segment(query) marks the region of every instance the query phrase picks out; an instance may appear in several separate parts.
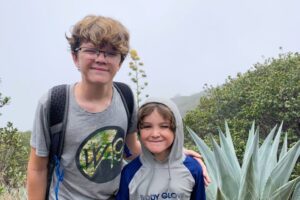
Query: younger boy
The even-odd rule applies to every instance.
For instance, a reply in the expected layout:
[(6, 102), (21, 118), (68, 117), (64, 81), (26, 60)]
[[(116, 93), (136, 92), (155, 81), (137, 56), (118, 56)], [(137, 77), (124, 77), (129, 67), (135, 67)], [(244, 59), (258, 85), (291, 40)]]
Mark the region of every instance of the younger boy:
[(205, 189), (201, 166), (196, 160), (189, 156), (186, 156), (183, 152), (184, 135), (183, 130), (183, 125), (181, 117), (177, 108), (173, 103), (167, 100), (153, 99), (148, 101), (139, 109), (138, 116), (138, 128), (142, 145), (142, 153), (140, 156), (124, 167), (121, 177), (121, 181), (119, 191), (117, 195), (117, 200), (132, 200), (155, 199), (155, 200), (166, 199), (205, 200)]

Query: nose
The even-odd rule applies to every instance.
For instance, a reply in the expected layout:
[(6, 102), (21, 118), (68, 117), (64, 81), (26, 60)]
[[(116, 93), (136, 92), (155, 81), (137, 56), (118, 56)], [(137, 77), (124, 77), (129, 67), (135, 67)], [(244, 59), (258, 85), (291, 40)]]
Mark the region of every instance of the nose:
[(105, 52), (99, 52), (96, 54), (96, 58), (94, 59), (102, 61), (105, 60), (106, 62), (106, 57)]
[(152, 130), (151, 137), (156, 138), (160, 137), (160, 129), (159, 128), (155, 128)]

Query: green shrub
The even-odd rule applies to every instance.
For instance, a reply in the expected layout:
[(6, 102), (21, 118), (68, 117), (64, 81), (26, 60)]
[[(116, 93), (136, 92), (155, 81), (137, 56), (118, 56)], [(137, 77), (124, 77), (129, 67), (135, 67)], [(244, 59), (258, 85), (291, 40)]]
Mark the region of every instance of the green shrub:
[(14, 188), (18, 188), (24, 185), (25, 180), (26, 176), (26, 171), (28, 159), (28, 154), (29, 150), (28, 146), (24, 146), (24, 141), (21, 139), (23, 138), (16, 128), (14, 128), (12, 123), (9, 122), (6, 127), (0, 129), (0, 184), (6, 186), (8, 190)]

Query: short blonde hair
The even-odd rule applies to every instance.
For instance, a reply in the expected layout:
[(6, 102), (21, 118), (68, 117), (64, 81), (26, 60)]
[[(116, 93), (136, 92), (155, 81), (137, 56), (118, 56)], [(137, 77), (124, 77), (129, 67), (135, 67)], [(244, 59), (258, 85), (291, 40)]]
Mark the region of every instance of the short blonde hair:
[(129, 38), (130, 38), (128, 30), (118, 21), (108, 17), (98, 16), (92, 15), (88, 15), (81, 20), (75, 24), (71, 31), (71, 35), (69, 38), (66, 34), (66, 38), (70, 46), (72, 52), (75, 53), (77, 48), (84, 42), (90, 42), (97, 46), (103, 47), (104, 46), (109, 45), (113, 46), (111, 47), (122, 54), (122, 61), (124, 60), (129, 51)]

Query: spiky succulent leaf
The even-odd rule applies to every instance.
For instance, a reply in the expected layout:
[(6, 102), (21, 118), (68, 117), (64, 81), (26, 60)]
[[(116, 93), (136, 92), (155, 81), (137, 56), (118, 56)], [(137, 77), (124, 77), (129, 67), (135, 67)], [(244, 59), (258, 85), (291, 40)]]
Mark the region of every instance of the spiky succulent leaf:
[(216, 185), (216, 189), (212, 188), (213, 189), (209, 188), (212, 187), (210, 183), (207, 188), (206, 186), (205, 194), (206, 192), (205, 196), (206, 194), (206, 199), (209, 200), (215, 200), (216, 199), (217, 187)]
[(218, 182), (219, 178), (218, 177), (218, 172), (216, 166), (215, 158), (213, 153), (210, 149), (205, 143), (193, 130), (188, 127), (186, 127), (188, 131), (192, 137), (195, 142), (198, 149), (204, 159), (205, 162), (207, 166), (207, 169), (210, 175), (213, 180), (214, 181)]
[[(261, 155), (266, 158), (266, 161), (265, 166), (262, 166), (258, 169), (261, 169), (260, 180), (260, 189), (264, 188), (266, 185), (268, 178), (269, 178), (272, 171), (276, 165), (277, 163), (277, 153), (280, 140), (281, 133), (282, 127), (283, 124), (281, 123), (274, 140), (271, 148), (267, 155)], [(261, 189), (260, 194), (262, 195), (262, 191), (263, 192)], [(263, 152), (266, 153), (268, 153), (267, 152)]]
[[(292, 181), (288, 182), (291, 173), (300, 154), (300, 140), (287, 152), (287, 136), (285, 133), (285, 137), (279, 160), (277, 162), (277, 154), (282, 127), (282, 123), (279, 127), (275, 137), (276, 125), (272, 130), (267, 137), (259, 149), (259, 129), (254, 129), (254, 122), (250, 131), (242, 166), (240, 179), (236, 182), (236, 176), (232, 159), (235, 155), (229, 155), (231, 143), (232, 141), (228, 127), (225, 123), (226, 135), (219, 131), (221, 148), (210, 134), (213, 146), (213, 151), (190, 129), (188, 129), (204, 158), (207, 164), (208, 170), (216, 174), (209, 173), (213, 180), (213, 187), (208, 187), (206, 191), (207, 193), (207, 199), (231, 199), (235, 200), (254, 199), (259, 199), (266, 200), (271, 198), (275, 199), (286, 199), (291, 198), (291, 193), (293, 193), (293, 200), (300, 199), (300, 184), (299, 177)], [(214, 177), (218, 177), (216, 181), (214, 181)]]
[(226, 156), (228, 160), (231, 167), (236, 173), (233, 174), (234, 178), (235, 178), (236, 182), (239, 182), (240, 178), (241, 169), (238, 162), (234, 149), (233, 150), (230, 143), (227, 139), (221, 130), (219, 128), (219, 135), (221, 147), (222, 150)]
[[(295, 194), (296, 190), (295, 189), (298, 184), (299, 186), (300, 178), (300, 177), (299, 177), (295, 179), (291, 181), (290, 181), (279, 188), (275, 191), (270, 199), (271, 200), (276, 200), (289, 199), (291, 196), (294, 190), (295, 190), (293, 197), (293, 199), (295, 195), (295, 198), (297, 194)], [(300, 198), (300, 195), (298, 195), (299, 196)]]
[(254, 135), (253, 140), (254, 141), (250, 144), (247, 155), (251, 157), (246, 157), (245, 159), (245, 163), (243, 163), (242, 175), (240, 184), (239, 197), (238, 199), (243, 200), (254, 199), (258, 199), (259, 196), (258, 187), (257, 188), (258, 182), (257, 171), (258, 171), (257, 167), (258, 153), (258, 146), (259, 134), (258, 132)]
[(245, 151), (243, 161), (242, 167), (241, 171), (242, 169), (242, 173), (243, 175), (246, 171), (247, 166), (250, 159), (254, 151), (254, 147), (257, 147), (258, 139), (259, 135), (258, 128), (254, 134), (254, 128), (249, 132), (250, 138), (251, 136), (250, 140), (248, 137), (247, 145), (247, 149)]
[(212, 182), (206, 189), (207, 199), (215, 199), (216, 194), (217, 190), (217, 186), (219, 183), (219, 177), (215, 159), (213, 152), (210, 149), (201, 138), (197, 136), (197, 135), (193, 130), (188, 127), (186, 127), (188, 131), (192, 137), (195, 142), (197, 147), (203, 158), (207, 167), (207, 170), (209, 175), (212, 180)]
[(220, 189), (219, 186), (217, 190), (216, 200), (228, 200), (228, 199), (225, 195)]
[(228, 125), (227, 121), (225, 121), (225, 127), (226, 139), (231, 150), (231, 151), (235, 156), (235, 161), (238, 165), (239, 167), (239, 163), (236, 155), (235, 154), (235, 150), (232, 139), (230, 131)]
[(239, 192), (239, 196), (238, 199), (241, 200), (257, 200), (259, 196), (256, 186), (255, 181), (256, 183), (256, 174), (254, 157), (256, 156), (252, 155), (247, 166), (246, 167), (246, 171), (242, 178), (241, 184)]
[(261, 199), (265, 199), (271, 196), (272, 193), (281, 186), (287, 183), (288, 179), (291, 174), (295, 164), (299, 156), (300, 152), (300, 141), (298, 141), (287, 153), (277, 164), (276, 167), (272, 170), (264, 188), (264, 190), (262, 194)]
[(219, 146), (212, 136), (210, 136), (213, 145), (214, 153), (218, 171), (220, 178), (220, 187), (225, 196), (230, 199), (236, 199), (238, 195), (239, 194), (235, 191), (238, 191), (239, 185), (239, 181), (238, 181), (234, 178), (234, 174), (235, 172), (228, 160), (225, 154)]
[(299, 184), (297, 184), (293, 193), (293, 195), (292, 200), (299, 200), (300, 198), (300, 182), (297, 183)]
[(231, 164), (233, 169), (236, 171), (236, 179), (239, 180), (240, 178), (241, 168), (238, 161), (233, 144), (231, 134), (226, 121), (225, 122), (225, 128), (226, 138), (225, 136), (221, 130), (219, 128), (220, 141), (221, 147), (225, 153), (227, 157), (227, 158)]
[(243, 159), (243, 163), (245, 163), (246, 153), (249, 152), (249, 147), (250, 149), (251, 144), (253, 141), (254, 134), (255, 130), (255, 121), (254, 123), (253, 121), (252, 126), (249, 132), (248, 139), (246, 145), (245, 151)]
[(264, 152), (266, 151), (266, 147), (267, 149), (273, 141), (274, 135), (276, 131), (277, 127), (277, 125), (275, 125), (274, 128), (273, 128), (265, 139), (259, 150), (259, 154), (262, 155), (260, 154), (265, 154)]
[(285, 133), (285, 136), (281, 151), (279, 158), (280, 161), (284, 156), (285, 156), (287, 152), (287, 147), (288, 149), (287, 144), (287, 133)]

